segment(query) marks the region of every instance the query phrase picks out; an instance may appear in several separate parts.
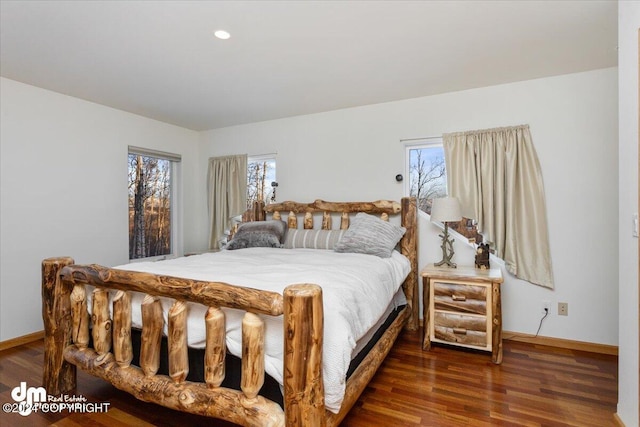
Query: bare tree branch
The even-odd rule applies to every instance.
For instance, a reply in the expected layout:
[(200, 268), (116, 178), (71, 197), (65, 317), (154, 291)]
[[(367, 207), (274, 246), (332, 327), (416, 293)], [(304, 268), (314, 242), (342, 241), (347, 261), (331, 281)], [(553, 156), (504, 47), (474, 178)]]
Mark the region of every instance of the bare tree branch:
[(423, 149), (410, 150), (415, 152), (415, 157), (410, 159), (410, 196), (416, 197), (418, 202), (418, 208), (430, 214), (432, 199), (440, 197), (446, 196), (446, 175), (445, 162), (443, 157), (437, 157), (432, 160), (425, 159), (423, 154)]
[(129, 154), (129, 206), (130, 228), (130, 259), (169, 254), (171, 251), (171, 217), (170, 212), (171, 200), (171, 161), (147, 156)]

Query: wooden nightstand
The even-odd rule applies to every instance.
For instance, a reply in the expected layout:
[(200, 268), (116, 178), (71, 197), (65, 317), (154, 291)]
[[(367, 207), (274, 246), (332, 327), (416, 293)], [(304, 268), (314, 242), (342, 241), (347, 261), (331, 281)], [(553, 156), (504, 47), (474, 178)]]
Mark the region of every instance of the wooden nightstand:
[(456, 268), (436, 267), (429, 265), (422, 270), (423, 282), (423, 307), (424, 327), (423, 350), (429, 350), (432, 342), (438, 342), (480, 350), (491, 351), (493, 363), (498, 364), (502, 363), (502, 319), (500, 286), (503, 280), (500, 269), (483, 270), (464, 266)]

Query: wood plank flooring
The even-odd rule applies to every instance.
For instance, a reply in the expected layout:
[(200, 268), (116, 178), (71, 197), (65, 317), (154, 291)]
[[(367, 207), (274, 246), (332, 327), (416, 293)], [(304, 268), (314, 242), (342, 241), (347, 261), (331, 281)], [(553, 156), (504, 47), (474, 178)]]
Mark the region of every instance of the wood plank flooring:
[[(493, 426), (498, 425), (521, 426), (616, 426), (613, 415), (616, 409), (617, 395), (617, 357), (509, 341), (504, 341), (504, 359), (502, 365), (492, 365), (489, 353), (464, 351), (443, 346), (433, 346), (430, 352), (421, 351), (420, 333), (403, 332), (379, 371), (341, 425), (349, 427), (392, 426)], [(0, 411), (0, 426), (110, 427), (115, 426), (232, 426), (225, 422), (181, 413), (139, 401), (100, 380), (78, 371), (78, 389), (74, 394), (85, 396), (89, 402), (110, 402), (107, 413), (69, 413), (53, 414), (33, 413), (25, 417)], [(41, 340), (0, 352), (0, 404), (13, 402), (10, 391), (24, 380), (28, 386), (40, 386), (42, 382), (43, 344)]]

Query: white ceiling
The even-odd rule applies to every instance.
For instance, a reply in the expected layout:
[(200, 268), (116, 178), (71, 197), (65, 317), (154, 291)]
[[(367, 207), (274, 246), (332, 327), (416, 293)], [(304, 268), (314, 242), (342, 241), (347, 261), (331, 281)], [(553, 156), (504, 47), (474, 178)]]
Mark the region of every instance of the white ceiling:
[[(191, 129), (200, 130), (403, 99), (608, 67), (617, 66), (617, 1), (173, 1), (0, 1), (0, 72), (5, 77)], [(223, 42), (212, 36), (216, 29), (228, 30), (233, 37)]]

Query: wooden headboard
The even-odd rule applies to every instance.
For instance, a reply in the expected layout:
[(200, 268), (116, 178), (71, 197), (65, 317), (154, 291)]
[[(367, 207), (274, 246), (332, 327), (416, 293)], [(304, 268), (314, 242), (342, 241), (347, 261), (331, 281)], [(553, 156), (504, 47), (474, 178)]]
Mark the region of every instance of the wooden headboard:
[(285, 214), (289, 229), (296, 229), (300, 223), (303, 229), (314, 229), (314, 214), (322, 214), (321, 228), (325, 230), (333, 229), (333, 222), (334, 216), (339, 217), (340, 229), (348, 229), (351, 216), (361, 212), (378, 215), (384, 220), (388, 220), (390, 216), (400, 215), (401, 225), (406, 228), (406, 232), (400, 242), (401, 253), (407, 257), (411, 264), (411, 271), (403, 283), (403, 287), (410, 309), (410, 316), (406, 326), (408, 330), (417, 330), (419, 322), (418, 303), (418, 285), (417, 222), (417, 204), (415, 198), (404, 197), (400, 202), (385, 200), (370, 202), (330, 202), (319, 200), (309, 203), (302, 203), (289, 201), (265, 205), (261, 203), (256, 203), (253, 208), (243, 214), (243, 221), (254, 220), (266, 220), (270, 214), (272, 219), (282, 219)]

